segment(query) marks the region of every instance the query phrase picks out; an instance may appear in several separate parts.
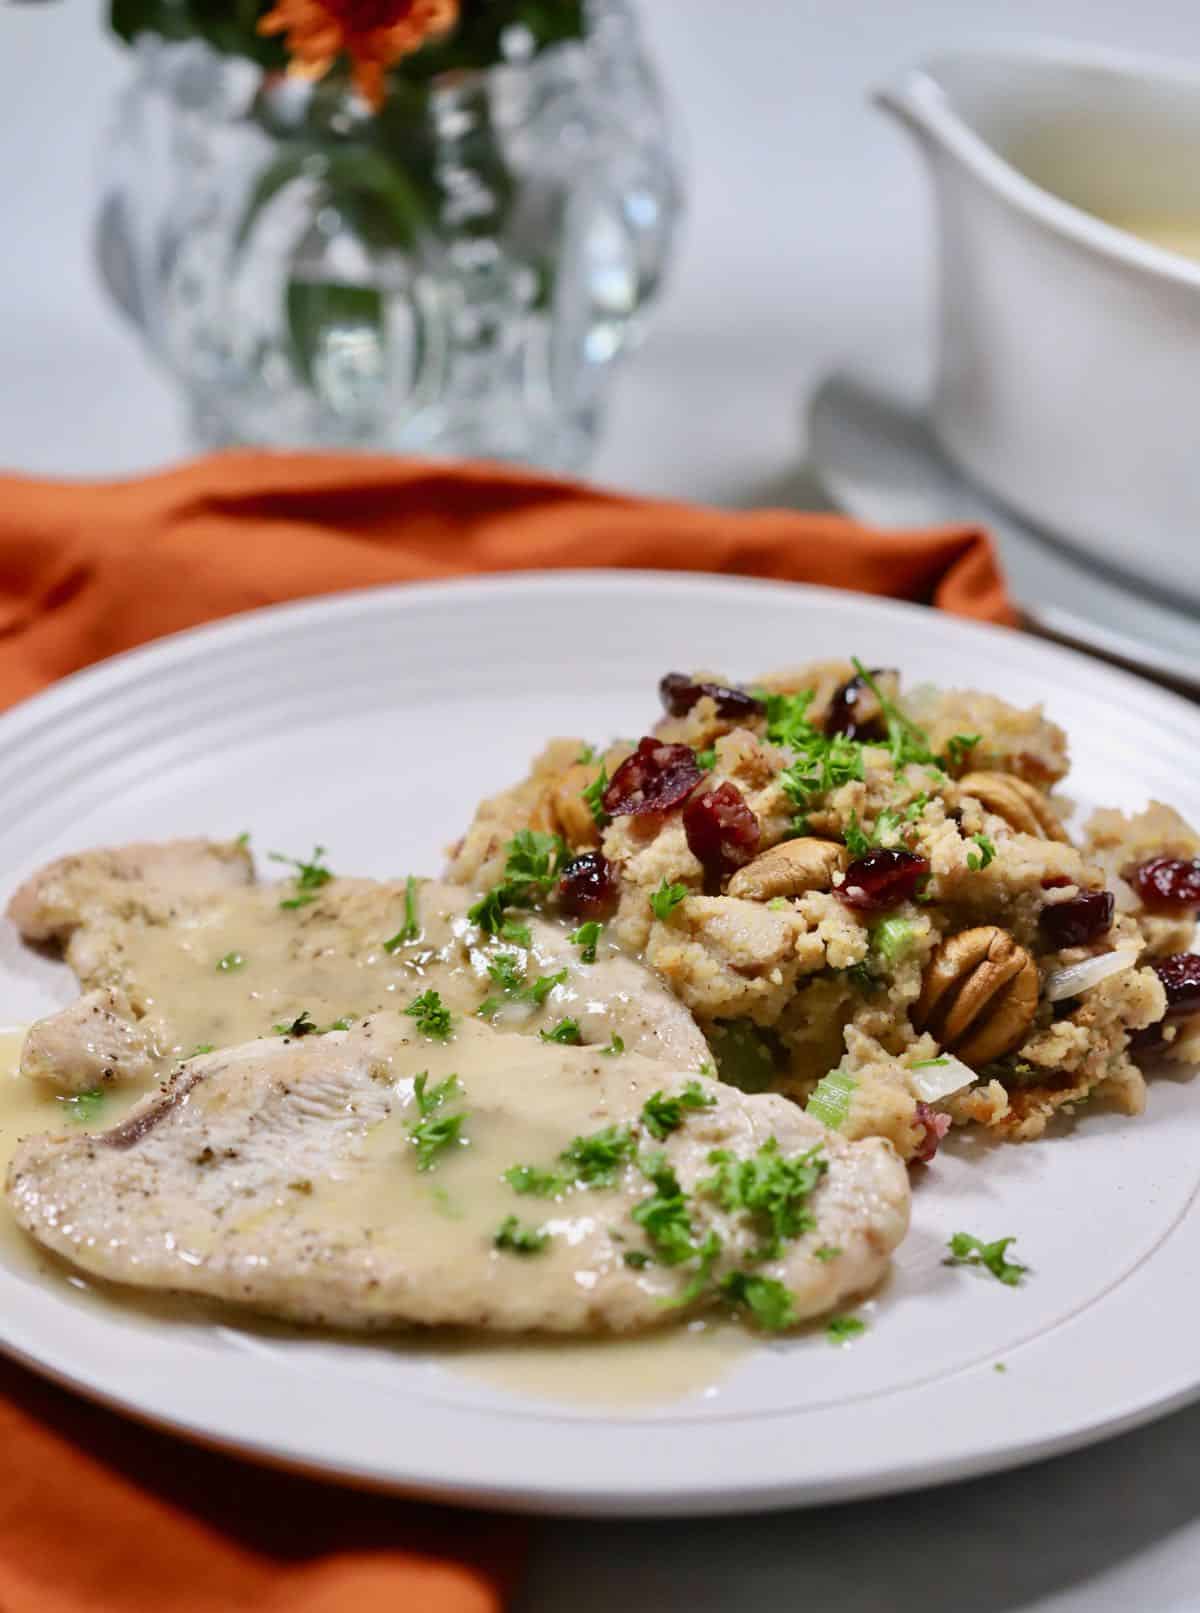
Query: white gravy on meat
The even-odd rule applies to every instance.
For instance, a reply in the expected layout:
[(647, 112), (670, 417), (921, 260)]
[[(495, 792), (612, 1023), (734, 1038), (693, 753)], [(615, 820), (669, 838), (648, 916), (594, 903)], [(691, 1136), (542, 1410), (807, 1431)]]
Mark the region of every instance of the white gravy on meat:
[(317, 904), (292, 910), (280, 908), (292, 888), (286, 884), (244, 888), (180, 911), (169, 926), (129, 926), (123, 933), (118, 971), (136, 993), (149, 1022), (165, 1021), (171, 1032), (160, 1039), (168, 1060), (189, 1057), (197, 1047), (237, 1045), (268, 1034), (305, 1012), (319, 1026), (384, 1008), (402, 1009), (426, 988), (425, 966), (439, 957), (438, 986), (450, 1006), (476, 1006), (489, 986), (465, 963), (447, 963), (460, 955), (454, 933), (464, 925), (457, 915), (424, 912), (421, 939), (387, 951), (384, 941), (398, 933), (406, 918), (403, 895), (364, 883), (364, 902), (351, 919), (327, 925)]
[[(615, 1340), (485, 1340), (458, 1333), (397, 1335), (386, 1343), (400, 1354), (431, 1355), (458, 1373), (521, 1393), (610, 1405), (644, 1403), (710, 1394), (750, 1344), (743, 1330), (727, 1322), (705, 1320), (651, 1335)], [(242, 1312), (212, 1302), (114, 1287), (84, 1276), (25, 1237), (5, 1205), (0, 1211), (0, 1260), (63, 1285), (77, 1302), (166, 1321), (216, 1321), (243, 1329), (260, 1326)], [(455, 1202), (435, 1181), (407, 1172), (372, 1169), (396, 1142), (391, 1125), (384, 1125), (368, 1146), (368, 1169), (339, 1184), (321, 1210), (324, 1215), (382, 1218), (394, 1225), (412, 1224), (415, 1194), (428, 1200), (421, 1217), (422, 1237), (443, 1231), (449, 1241), (455, 1233)], [(97, 1129), (111, 1127), (154, 1084), (126, 1085), (108, 1091), (96, 1113), (87, 1120), (49, 1089), (14, 1074), (24, 1031), (0, 1032), (0, 1179), (20, 1136), (84, 1125)], [(487, 1213), (516, 1210), (524, 1224), (538, 1219), (538, 1201), (498, 1193), (499, 1158), (510, 1164), (516, 1139), (497, 1137), (499, 1151), (488, 1172), (496, 1200)], [(220, 981), (222, 1014), (238, 1015), (233, 999), (242, 996), (235, 979)], [(437, 1081), (444, 1051), (430, 1047), (431, 1080)], [(472, 1075), (458, 1047), (454, 1061), (468, 1090)], [(265, 1322), (261, 1330), (278, 1338), (290, 1330)], [(387, 1205), (378, 1197), (387, 1183)], [(404, 1205), (389, 1202), (402, 1195)]]

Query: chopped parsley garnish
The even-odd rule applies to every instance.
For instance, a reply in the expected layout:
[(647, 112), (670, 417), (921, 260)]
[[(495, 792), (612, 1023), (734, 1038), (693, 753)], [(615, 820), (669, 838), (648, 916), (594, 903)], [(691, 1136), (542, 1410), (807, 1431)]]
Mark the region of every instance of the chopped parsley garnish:
[[(799, 737), (791, 744), (797, 759), (779, 775), (778, 781), (790, 801), (797, 807), (799, 815), (803, 817), (817, 796), (864, 777), (862, 745), (839, 734), (828, 736), (812, 728), (808, 738)], [(799, 821), (793, 826), (799, 829), (803, 827)]]
[(1015, 1236), (1008, 1236), (987, 1244), (970, 1233), (956, 1233), (949, 1240), (950, 1257), (943, 1263), (949, 1265), (964, 1264), (984, 1267), (999, 1281), (1009, 1286), (1018, 1286), (1029, 1267), (1006, 1259), (1006, 1251), (1015, 1240)]
[(648, 1133), (657, 1140), (662, 1141), (683, 1124), (686, 1112), (714, 1107), (717, 1101), (716, 1096), (705, 1092), (698, 1081), (692, 1080), (679, 1092), (668, 1097), (662, 1090), (656, 1091), (645, 1103), (641, 1112), (641, 1120)]
[(730, 1305), (747, 1309), (756, 1323), (765, 1331), (780, 1331), (794, 1325), (796, 1318), (794, 1302), (790, 1291), (777, 1280), (739, 1271), (731, 1271), (718, 1282), (718, 1290)]
[(856, 812), (852, 814), (842, 836), (852, 857), (856, 858), (864, 856), (873, 849), (882, 845), (892, 845), (899, 836), (899, 832), (905, 819), (896, 809), (885, 808), (878, 813), (873, 831), (868, 834), (859, 823)]
[(821, 1245), (813, 1251), (814, 1258), (826, 1263), (840, 1256), (843, 1251), (839, 1246)]
[(318, 844), (307, 862), (275, 852), (269, 854), (271, 860), (289, 865), (296, 870), (295, 881), (297, 894), (289, 899), (282, 900), (279, 905), (281, 909), (298, 909), (316, 900), (316, 892), (333, 879), (332, 872), (323, 864), (326, 848)]
[(209, 1054), (215, 1050), (214, 1044), (197, 1044), (188, 1056), (195, 1057)]
[(273, 1025), (273, 1031), (280, 1036), (291, 1038), (298, 1038), (313, 1034), (324, 1035), (330, 1032), (348, 1030), (355, 1017), (351, 1015), (345, 1015), (324, 1026), (317, 1026), (305, 1009), (293, 1021)]
[[(500, 987), (503, 994), (517, 1001), (525, 1000), (542, 1007), (553, 989), (568, 979), (569, 971), (565, 968), (551, 975), (541, 976), (527, 986), (523, 964), (514, 954), (498, 954), (488, 965), (488, 975)], [(493, 1017), (504, 1003), (502, 997), (491, 995), (475, 1010), (478, 1015), (487, 1018)]]
[(655, 1188), (654, 1194), (636, 1205), (631, 1212), (632, 1219), (644, 1232), (657, 1260), (666, 1265), (680, 1265), (697, 1254), (687, 1200), (676, 1175), (662, 1153), (639, 1160), (639, 1166)]
[(872, 973), (865, 959), (855, 964), (848, 966), (843, 972), (850, 983), (858, 990), (866, 994), (873, 993), (880, 983)]
[(829, 1318), (825, 1329), (827, 1338), (831, 1343), (839, 1345), (847, 1343), (861, 1336), (866, 1330), (866, 1325), (859, 1317), (840, 1315)]
[(550, 1235), (546, 1230), (523, 1227), (515, 1215), (510, 1215), (502, 1222), (493, 1239), (494, 1248), (525, 1256), (541, 1253), (550, 1242)]
[(418, 996), (403, 1012), (414, 1019), (420, 1032), (431, 1039), (445, 1041), (451, 1035), (452, 1017), (436, 990), (430, 989)]
[(909, 763), (938, 764), (930, 746), (928, 737), (922, 728), (905, 715), (894, 701), (884, 694), (873, 674), (856, 658), (851, 659), (857, 675), (876, 697), (888, 729), (888, 742), (894, 768), (898, 770)]
[(570, 941), (581, 948), (581, 961), (586, 964), (596, 963), (597, 945), (603, 930), (603, 925), (596, 921), (587, 921), (570, 934)]
[(699, 1183), (699, 1191), (714, 1199), (726, 1211), (743, 1211), (750, 1215), (762, 1241), (753, 1257), (756, 1262), (777, 1258), (786, 1242), (813, 1228), (816, 1222), (808, 1203), (809, 1197), (829, 1167), (819, 1143), (802, 1155), (790, 1157), (781, 1154), (777, 1140), (773, 1136), (750, 1157), (739, 1159), (726, 1150), (713, 1150), (707, 1159), (718, 1168), (713, 1176)]
[(505, 885), (515, 893), (510, 899), (516, 901), (528, 901), (550, 888), (557, 876), (561, 863), (569, 857), (568, 847), (559, 835), (526, 829), (516, 834), (506, 847)]
[(570, 1167), (575, 1180), (587, 1187), (607, 1187), (613, 1185), (618, 1168), (629, 1160), (634, 1150), (634, 1136), (628, 1128), (613, 1125), (586, 1136), (577, 1136), (560, 1156), (560, 1161)]
[(612, 820), (603, 807), (603, 797), (610, 783), (606, 767), (602, 762), (599, 774), (581, 793), (584, 801), (587, 805), (597, 828), (603, 830)]
[(520, 946), (527, 949), (531, 946), (532, 939), (530, 930), (528, 926), (517, 921), (509, 919), (502, 923), (498, 933), (501, 939), (510, 944)]
[[(525, 971), (523, 963), (516, 954), (499, 953), (487, 963), (487, 972), (489, 977), (505, 996), (513, 997), (521, 992), (525, 982)], [(491, 994), (476, 1010), (477, 1015), (487, 1018), (493, 1017), (503, 1004), (503, 998)]]
[(916, 1061), (908, 1067), (913, 1070), (918, 1070), (930, 1068), (945, 1067), (950, 1063), (949, 1058), (945, 1056), (932, 1058), (918, 1061)]
[(541, 976), (522, 992), (522, 996), (537, 1006), (543, 1006), (547, 998), (555, 987), (564, 983), (568, 978), (568, 970), (564, 968), (551, 975)]
[(817, 732), (807, 717), (807, 710), (815, 697), (815, 690), (810, 689), (791, 694), (760, 692), (765, 704), (767, 717), (766, 736), (771, 743), (787, 748), (800, 749)]
[(542, 1170), (530, 1165), (515, 1165), (504, 1172), (504, 1181), (520, 1195), (546, 1198), (559, 1196), (571, 1185), (569, 1178), (558, 1172)]
[(249, 831), (244, 831), (235, 836), (234, 845), (240, 849), (246, 849), (250, 846), (251, 834)]
[(664, 877), (658, 889), (650, 895), (650, 906), (655, 918), (664, 922), (679, 904), (690, 895), (689, 888), (682, 884), (668, 882)]
[(274, 1024), (273, 1029), (275, 1033), (282, 1036), (299, 1038), (318, 1032), (318, 1027), (305, 1010), (300, 1013), (292, 1022)]
[(585, 743), (582, 748), (579, 754), (575, 759), (576, 765), (587, 765), (593, 763), (596, 757), (596, 749), (591, 743)]
[(722, 1240), (715, 1230), (710, 1229), (702, 1243), (692, 1252), (697, 1256), (698, 1262), (695, 1272), (684, 1290), (673, 1303), (680, 1306), (689, 1304), (702, 1296), (710, 1285), (713, 1267), (722, 1250)]
[(72, 1121), (79, 1124), (86, 1124), (95, 1119), (104, 1105), (106, 1094), (102, 1088), (96, 1087), (76, 1094), (68, 1098), (61, 1100), (68, 1111)]
[(984, 834), (977, 834), (971, 837), (975, 844), (967, 853), (967, 866), (972, 871), (978, 871), (987, 867), (995, 859), (996, 853), (994, 845), (990, 838)]
[(383, 942), (384, 950), (390, 954), (396, 951), (403, 945), (418, 941), (421, 936), (417, 893), (418, 883), (416, 877), (409, 875), (406, 881), (405, 902), (405, 921), (403, 926), (391, 937)]
[(952, 771), (957, 771), (966, 761), (970, 752), (980, 743), (981, 736), (977, 734), (955, 734), (948, 739), (943, 759), (947, 768)]
[(625, 1265), (631, 1268), (641, 1270), (648, 1266), (651, 1262), (651, 1256), (646, 1250), (635, 1250), (624, 1251), (622, 1258)]
[(612, 1033), (609, 1045), (599, 1050), (605, 1056), (619, 1056), (625, 1052), (625, 1044), (623, 1038), (616, 1033)]
[(713, 771), (716, 764), (716, 755), (715, 748), (708, 748), (695, 753), (696, 764), (705, 772)]
[(408, 1128), (410, 1138), (416, 1150), (418, 1170), (425, 1171), (431, 1169), (445, 1150), (462, 1142), (461, 1133), (466, 1117), (463, 1113), (440, 1113), (446, 1103), (465, 1094), (456, 1074), (451, 1074), (430, 1090), (426, 1071), (414, 1079), (414, 1096), (420, 1118)]
[(414, 1095), (420, 1116), (424, 1117), (435, 1112), (449, 1100), (463, 1095), (463, 1089), (456, 1074), (452, 1074), (437, 1084), (432, 1089), (428, 1089), (428, 1072), (423, 1072), (414, 1079)]
[(244, 955), (238, 951), (231, 951), (219, 959), (216, 965), (217, 972), (234, 972), (244, 967), (247, 961)]
[(539, 1038), (546, 1042), (562, 1045), (569, 1045), (576, 1046), (581, 1044), (582, 1038), (580, 1028), (575, 1020), (568, 1018), (563, 1018), (551, 1031), (539, 1030)]
[[(570, 854), (565, 841), (558, 835), (527, 829), (519, 831), (507, 844), (505, 870), (502, 881), (468, 910), (468, 919), (486, 932), (504, 935), (506, 923), (505, 910), (509, 906), (527, 907), (551, 889)], [(528, 929), (521, 926), (526, 939), (517, 944), (528, 945)]]
[(487, 972), (490, 979), (506, 993), (515, 993), (523, 988), (525, 981), (525, 969), (521, 960), (516, 954), (500, 953), (493, 957), (487, 965)]
[(852, 858), (859, 858), (867, 854), (872, 848), (872, 838), (864, 831), (859, 823), (856, 812), (852, 812), (843, 832), (843, 840)]

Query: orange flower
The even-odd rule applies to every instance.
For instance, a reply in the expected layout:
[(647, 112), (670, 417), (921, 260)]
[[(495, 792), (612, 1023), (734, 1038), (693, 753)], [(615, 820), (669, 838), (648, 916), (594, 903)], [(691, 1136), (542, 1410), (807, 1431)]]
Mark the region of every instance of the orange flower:
[(264, 35), (284, 33), (291, 58), (289, 72), (312, 80), (322, 77), (343, 53), (351, 59), (354, 85), (375, 108), (383, 103), (385, 70), (429, 40), (448, 31), (458, 20), (459, 0), (275, 0), (274, 8), (260, 19), (257, 30)]

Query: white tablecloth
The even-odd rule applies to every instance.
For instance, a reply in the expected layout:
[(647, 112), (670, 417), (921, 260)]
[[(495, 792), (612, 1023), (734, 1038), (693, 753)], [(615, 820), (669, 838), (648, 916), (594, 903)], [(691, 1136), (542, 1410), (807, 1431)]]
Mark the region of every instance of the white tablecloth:
[[(804, 402), (815, 381), (834, 363), (852, 362), (885, 379), (911, 380), (926, 363), (929, 263), (927, 202), (915, 162), (897, 133), (863, 105), (867, 88), (931, 47), (985, 33), (1043, 32), (1192, 55), (1200, 45), (1194, 7), (1168, 0), (774, 0), (646, 0), (647, 25), (687, 135), (692, 199), (680, 267), (644, 350), (621, 380), (595, 476), (620, 487), (731, 504), (807, 504), (813, 494), (804, 472)], [(828, 1608), (854, 1613), (1197, 1613), (1200, 1593), (1200, 1408), (1081, 1454), (1018, 1473), (889, 1501), (811, 1513), (704, 1523), (550, 1523), (542, 1526), (519, 1613), (714, 1613), (718, 1610)], [(97, 139), (124, 68), (87, 0), (0, 1), (0, 136), (4, 245), (0, 258), (0, 468), (99, 476), (153, 468), (185, 451), (175, 396), (98, 293), (87, 245)]]

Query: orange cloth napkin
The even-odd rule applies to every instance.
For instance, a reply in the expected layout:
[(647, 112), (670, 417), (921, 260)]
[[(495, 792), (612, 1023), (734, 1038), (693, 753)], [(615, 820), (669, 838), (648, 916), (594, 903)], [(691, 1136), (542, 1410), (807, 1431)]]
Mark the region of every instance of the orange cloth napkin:
[[(620, 497), (520, 472), (352, 457), (245, 455), (216, 457), (135, 482), (81, 486), (0, 476), (0, 704), (7, 704), (105, 656), (182, 628), (268, 603), (369, 585), (500, 570), (611, 566), (733, 573), (817, 582), (920, 601), (993, 622), (1014, 621), (987, 537), (971, 530), (882, 535), (832, 515), (777, 512), (735, 514)], [(0, 1613), (492, 1613), (502, 1607), (519, 1571), (525, 1532), (519, 1522), (353, 1493), (192, 1448), (67, 1395), (8, 1362), (0, 1365)]]
[(0, 477), (0, 704), (29, 694), (60, 676), (141, 642), (218, 617), (270, 603), (368, 585), (509, 570), (598, 566), (717, 572), (814, 582), (935, 604), (949, 611), (999, 622), (1014, 621), (988, 539), (972, 528), (897, 535), (873, 532), (836, 515), (769, 511), (741, 514), (627, 498), (516, 471), (366, 458), (234, 453), (136, 481), (85, 486)]

